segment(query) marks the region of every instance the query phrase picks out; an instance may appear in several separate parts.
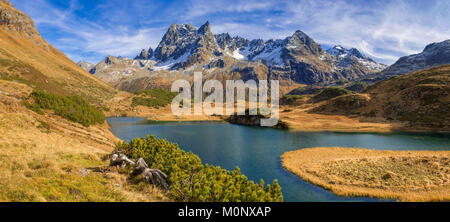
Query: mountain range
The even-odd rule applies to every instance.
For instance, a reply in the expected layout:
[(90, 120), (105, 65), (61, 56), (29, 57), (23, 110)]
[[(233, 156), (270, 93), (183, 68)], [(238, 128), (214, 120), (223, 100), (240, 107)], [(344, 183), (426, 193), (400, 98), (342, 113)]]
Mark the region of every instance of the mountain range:
[(93, 67), (84, 62), (78, 64), (97, 77), (121, 89), (133, 92), (138, 90), (156, 87), (168, 87), (166, 83), (178, 78), (190, 79), (194, 70), (203, 72), (206, 79), (213, 78), (221, 80), (230, 79), (279, 79), (283, 87), (298, 84), (326, 84), (341, 80), (355, 80), (381, 71), (388, 66), (378, 63), (364, 55), (355, 48), (347, 49), (341, 46), (336, 46), (326, 51), (309, 36), (300, 30), (285, 39), (270, 40), (266, 41), (259, 39), (250, 40), (237, 36), (233, 37), (227, 33), (213, 35), (210, 24), (208, 21), (198, 29), (190, 24), (174, 24), (169, 28), (156, 48), (143, 49), (134, 59), (120, 57), (108, 56)]
[(317, 85), (328, 85), (336, 82), (362, 80), (372, 83), (383, 80), (395, 75), (400, 75), (423, 69), (445, 64), (450, 64), (450, 40), (427, 45), (422, 53), (402, 57), (397, 62), (390, 66), (378, 63), (355, 48), (346, 49), (342, 46), (338, 45), (326, 50), (305, 33), (299, 30), (288, 37), (283, 39), (268, 40), (256, 39), (251, 40), (237, 36), (232, 37), (229, 33), (215, 34), (211, 33), (211, 24), (207, 22), (198, 28), (188, 24), (172, 24), (156, 48), (144, 49), (133, 59), (123, 57), (109, 56), (95, 65), (81, 61), (78, 65), (100, 79), (120, 89), (132, 92), (144, 89), (155, 88), (169, 88), (172, 81), (181, 78), (191, 80), (193, 71), (202, 71), (205, 79), (213, 78), (223, 81), (229, 79), (257, 80), (262, 79), (279, 79), (283, 89), (300, 84)]

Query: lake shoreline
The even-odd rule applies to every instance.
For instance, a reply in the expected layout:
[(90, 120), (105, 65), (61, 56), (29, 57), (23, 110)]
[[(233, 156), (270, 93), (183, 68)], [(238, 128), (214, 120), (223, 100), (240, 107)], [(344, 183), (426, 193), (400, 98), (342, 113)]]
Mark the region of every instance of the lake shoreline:
[[(427, 133), (450, 134), (450, 131), (443, 131), (432, 129), (422, 129), (400, 128), (401, 127), (393, 128), (389, 125), (384, 123), (356, 122), (350, 122), (350, 124), (344, 127), (340, 126), (338, 121), (337, 125), (323, 123), (323, 121), (313, 117), (310, 117), (305, 120), (301, 120), (305, 125), (297, 123), (292, 124), (293, 120), (285, 118), (279, 120), (288, 127), (270, 127), (276, 129), (288, 130), (292, 132), (325, 132), (348, 133)], [(119, 116), (111, 115), (106, 117), (107, 118), (127, 117), (128, 118), (141, 118), (156, 123), (197, 122), (220, 122), (255, 127), (262, 127), (252, 124), (244, 124), (244, 122), (233, 122), (227, 121), (228, 117), (222, 116), (187, 116), (179, 117), (168, 115), (158, 118), (146, 116), (137, 115), (133, 116)], [(343, 118), (349, 118), (347, 117), (339, 116)], [(354, 120), (350, 119), (350, 121), (358, 121)], [(313, 113), (308, 115), (314, 115)], [(326, 116), (325, 114), (320, 116)], [(262, 128), (268, 128), (267, 126)]]
[[(358, 132), (363, 133), (383, 133), (402, 132), (441, 133), (450, 133), (450, 131), (446, 131), (441, 129), (420, 127), (420, 128), (408, 126), (406, 122), (388, 121), (382, 118), (364, 118), (350, 117), (342, 115), (337, 115), (310, 113), (305, 109), (295, 109), (288, 106), (280, 108), (279, 119), (281, 123), (279, 128), (287, 129), (291, 131), (304, 132), (343, 132), (354, 133)], [(156, 109), (148, 107), (140, 106), (136, 107), (134, 111), (120, 113), (114, 112), (107, 112), (107, 117), (133, 117), (144, 118), (151, 121), (174, 122), (183, 122), (202, 121), (221, 122), (225, 121), (229, 122), (230, 116), (210, 116), (203, 114), (201, 115), (177, 116), (172, 113), (171, 106), (168, 106)], [(248, 125), (258, 127), (251, 121), (242, 121), (241, 117), (238, 121), (234, 121), (233, 124)]]
[(386, 133), (362, 133), (322, 132), (299, 132), (258, 127), (250, 127), (224, 122), (196, 121), (192, 123), (184, 121), (168, 122), (155, 122), (147, 124), (143, 118), (125, 118), (108, 118), (108, 122), (114, 135), (127, 142), (135, 138), (140, 138), (150, 135), (154, 135), (158, 138), (164, 138), (177, 144), (187, 152), (191, 152), (197, 155), (206, 163), (211, 165), (220, 166), (225, 169), (232, 170), (237, 166), (251, 179), (257, 181), (261, 178), (268, 182), (278, 178), (286, 201), (339, 201), (384, 201), (384, 199), (363, 197), (344, 197), (336, 195), (328, 190), (302, 180), (295, 175), (287, 171), (281, 166), (280, 157), (283, 153), (302, 147), (319, 147), (330, 146), (353, 147), (369, 147), (373, 149), (394, 149), (403, 150), (416, 149), (421, 150), (425, 147), (435, 150), (442, 150), (448, 148), (448, 140), (446, 136), (432, 134)]
[(308, 148), (284, 153), (281, 158), (283, 168), (295, 174), (304, 180), (328, 190), (339, 196), (345, 196), (366, 197), (388, 199), (396, 199), (402, 201), (450, 201), (450, 180), (449, 176), (450, 166), (450, 151), (406, 151), (372, 150), (361, 148), (343, 148), (339, 147), (325, 148)]

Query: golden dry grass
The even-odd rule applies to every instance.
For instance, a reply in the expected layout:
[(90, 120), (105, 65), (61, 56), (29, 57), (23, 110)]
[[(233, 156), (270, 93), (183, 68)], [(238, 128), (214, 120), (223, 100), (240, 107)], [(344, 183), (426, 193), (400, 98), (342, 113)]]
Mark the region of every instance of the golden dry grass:
[(296, 131), (322, 131), (345, 132), (390, 132), (397, 127), (397, 123), (390, 123), (380, 120), (362, 121), (357, 118), (352, 118), (340, 115), (329, 115), (309, 113), (306, 111), (310, 108), (296, 107), (283, 107), (280, 111), (280, 120), (288, 124), (289, 129)]
[(46, 50), (30, 41), (24, 38), (21, 38), (19, 34), (10, 31), (8, 32), (0, 28), (0, 79), (11, 80), (24, 83), (35, 89), (39, 89), (58, 94), (67, 95), (75, 94), (81, 96), (93, 104), (99, 107), (107, 107), (108, 102), (113, 99), (118, 92), (117, 90), (98, 79), (79, 67), (62, 53), (56, 49), (49, 45), (50, 50)]
[[(100, 173), (93, 169), (109, 165), (103, 158), (112, 151), (119, 140), (109, 131), (106, 123), (88, 127), (68, 121), (47, 111), (41, 116), (24, 107), (24, 103), (34, 88), (61, 95), (79, 95), (98, 108), (107, 110), (112, 108), (126, 109), (126, 105), (118, 104), (122, 97), (130, 97), (129, 93), (119, 92), (79, 67), (62, 53), (47, 43), (35, 30), (31, 20), (22, 20), (28, 24), (6, 23), (0, 27), (0, 201), (167, 201), (165, 194), (159, 189), (153, 186), (135, 181), (129, 181), (127, 176), (121, 174), (112, 169)], [(10, 6), (0, 3), (0, 8), (20, 17), (22, 13)], [(19, 30), (24, 27), (9, 27), (26, 25), (32, 34)]]
[(88, 169), (109, 165), (108, 161), (103, 160), (103, 157), (110, 153), (114, 148), (115, 143), (119, 141), (107, 128), (107, 124), (85, 127), (65, 120), (48, 112), (44, 115), (37, 114), (25, 108), (22, 104), (23, 98), (31, 92), (31, 88), (23, 84), (1, 80), (0, 85), (0, 201), (165, 201), (169, 200), (162, 191), (149, 184), (130, 182), (127, 176), (120, 174), (114, 170), (103, 173)]
[[(375, 119), (370, 121), (362, 121), (356, 118), (352, 118), (340, 115), (329, 115), (308, 113), (305, 108), (301, 107), (284, 106), (280, 108), (280, 120), (288, 124), (289, 129), (295, 131), (322, 131), (345, 132), (391, 132), (400, 125), (397, 123), (388, 123), (384, 121)], [(112, 109), (105, 112), (107, 116), (124, 116), (141, 117), (156, 121), (222, 121), (228, 117), (226, 116), (209, 116), (204, 114), (200, 115), (188, 115), (177, 116), (173, 114), (170, 105), (159, 109), (142, 106), (137, 106), (131, 109), (131, 102), (133, 95), (129, 94), (119, 94), (115, 97), (116, 105), (111, 104)], [(248, 108), (248, 104), (246, 104), (246, 108)]]
[(450, 151), (385, 151), (349, 148), (308, 148), (283, 154), (282, 161), (283, 167), (305, 180), (329, 190), (338, 195), (345, 196), (361, 196), (378, 198), (397, 199), (401, 201), (450, 201)]

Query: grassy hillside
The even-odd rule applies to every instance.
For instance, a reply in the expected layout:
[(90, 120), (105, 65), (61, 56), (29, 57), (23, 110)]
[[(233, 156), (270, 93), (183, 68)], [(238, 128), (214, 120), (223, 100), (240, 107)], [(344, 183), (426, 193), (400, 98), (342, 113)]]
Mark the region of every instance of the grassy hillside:
[(149, 184), (129, 183), (126, 177), (113, 170), (99, 171), (94, 169), (109, 165), (106, 156), (113, 151), (118, 140), (109, 130), (101, 110), (123, 110), (126, 105), (132, 103), (130, 94), (119, 92), (82, 69), (75, 64), (62, 53), (46, 42), (39, 34), (30, 18), (16, 9), (7, 0), (0, 0), (0, 161), (0, 201), (155, 201), (168, 200), (163, 192)]
[(439, 67), (420, 71), (398, 77), (394, 77), (388, 80), (381, 82), (369, 87), (365, 92), (371, 95), (373, 101), (370, 105), (370, 112), (376, 112), (381, 107), (379, 114), (388, 119), (406, 121), (412, 126), (428, 128), (434, 128), (440, 130), (450, 130), (450, 65), (446, 65)]
[(327, 88), (326, 88), (316, 95), (311, 98), (312, 101), (315, 102), (319, 102), (331, 99), (339, 96), (351, 94), (353, 93), (352, 91), (338, 87), (329, 87)]
[(33, 88), (61, 95), (78, 95), (99, 106), (105, 104), (105, 100), (111, 99), (117, 92), (116, 90), (95, 78), (88, 73), (77, 66), (63, 54), (57, 51), (47, 51), (37, 46), (25, 39), (18, 41), (10, 34), (0, 29), (0, 39), (2, 40), (0, 44), (0, 78), (6, 80), (20, 82), (30, 86)]
[(33, 89), (25, 84), (10, 81), (0, 80), (0, 154), (0, 201), (156, 201), (167, 200), (163, 192), (152, 186), (128, 183), (127, 177), (112, 171), (96, 172), (93, 168), (109, 165), (105, 158), (113, 150), (118, 139), (112, 135), (105, 124), (96, 124), (89, 127), (85, 127), (56, 115), (51, 111), (43, 110), (40, 114), (30, 110), (23, 105), (24, 99), (32, 93)]
[(405, 124), (405, 129), (448, 131), (450, 130), (450, 65), (443, 66), (424, 70), (397, 77), (393, 77), (389, 79), (368, 87), (362, 94), (348, 95), (343, 95), (327, 101), (312, 109), (314, 113), (350, 115), (364, 117), (382, 118), (389, 121), (398, 121)]

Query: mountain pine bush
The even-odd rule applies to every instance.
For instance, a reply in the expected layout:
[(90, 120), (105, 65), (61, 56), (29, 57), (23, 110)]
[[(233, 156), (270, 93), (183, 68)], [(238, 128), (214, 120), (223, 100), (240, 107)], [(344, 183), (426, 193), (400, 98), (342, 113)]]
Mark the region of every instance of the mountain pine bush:
[(84, 126), (88, 126), (96, 124), (100, 124), (105, 121), (105, 117), (103, 113), (92, 106), (82, 98), (78, 96), (64, 96), (53, 94), (48, 93), (38, 90), (34, 90), (30, 96), (34, 99), (34, 103), (32, 104), (27, 103), (26, 106), (32, 110), (38, 113), (42, 113), (41, 109), (50, 110), (54, 111), (55, 114), (60, 116), (68, 120), (82, 124)]
[(351, 91), (343, 88), (337, 87), (330, 87), (326, 88), (321, 92), (313, 97), (312, 96), (312, 101), (315, 102), (319, 102), (327, 100), (340, 96), (349, 94), (353, 94), (354, 92)]
[(177, 94), (163, 89), (149, 89), (151, 90), (140, 91), (136, 93), (139, 96), (134, 97), (132, 101), (132, 106), (134, 107), (139, 105), (157, 108), (164, 107), (171, 103)]
[(249, 179), (241, 173), (239, 167), (231, 172), (216, 166), (203, 165), (199, 157), (192, 153), (183, 151), (177, 144), (169, 142), (164, 139), (157, 139), (153, 136), (148, 136), (145, 138), (138, 138), (133, 140), (129, 143), (119, 143), (117, 147), (118, 150), (135, 159), (142, 157), (147, 163), (150, 168), (159, 169), (168, 175), (168, 179), (170, 196), (176, 201), (195, 202), (282, 202), (283, 198), (279, 184), (276, 179), (271, 185), (264, 186), (264, 180), (257, 184)]

